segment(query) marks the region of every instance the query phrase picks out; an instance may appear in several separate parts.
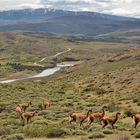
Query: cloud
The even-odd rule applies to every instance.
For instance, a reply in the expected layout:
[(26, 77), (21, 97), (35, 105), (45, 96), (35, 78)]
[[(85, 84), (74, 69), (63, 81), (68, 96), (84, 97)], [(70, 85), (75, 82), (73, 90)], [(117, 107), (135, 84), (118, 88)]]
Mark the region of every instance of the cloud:
[(0, 10), (16, 9), (33, 8), (33, 9), (38, 8), (51, 8), (68, 10), (79, 11), (92, 11), (104, 13), (119, 15), (128, 16), (140, 17), (140, 0), (0, 0)]

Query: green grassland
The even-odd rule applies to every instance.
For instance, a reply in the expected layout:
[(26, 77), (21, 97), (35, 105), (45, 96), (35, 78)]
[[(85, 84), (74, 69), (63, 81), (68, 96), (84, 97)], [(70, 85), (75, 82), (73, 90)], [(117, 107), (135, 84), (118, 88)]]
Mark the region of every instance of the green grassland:
[[(46, 56), (51, 56), (57, 53), (71, 48), (73, 50), (58, 57), (57, 56), (57, 61), (63, 61), (66, 57), (78, 59), (84, 62), (73, 67), (68, 67), (63, 69), (51, 76), (40, 79), (37, 79), (25, 81), (20, 81), (8, 84), (0, 84), (0, 134), (3, 138), (12, 137), (22, 137), (22, 135), (27, 138), (42, 138), (65, 137), (69, 139), (77, 137), (77, 139), (82, 137), (91, 139), (96, 138), (104, 138), (108, 139), (114, 136), (126, 134), (129, 138), (140, 137), (140, 125), (135, 130), (132, 125), (132, 118), (128, 117), (130, 113), (140, 113), (140, 46), (136, 44), (117, 43), (89, 41), (80, 41), (76, 40), (70, 41), (67, 36), (62, 38), (58, 37), (52, 37), (44, 35), (17, 33), (0, 33), (0, 43), (1, 49), (0, 54), (0, 67), (1, 79), (7, 78), (14, 73), (20, 72), (6, 65), (8, 63), (18, 63), (24, 65), (37, 61)], [(102, 127), (98, 122), (95, 122), (89, 127), (85, 121), (84, 127), (80, 127), (78, 123), (71, 125), (69, 123), (69, 114), (72, 112), (80, 112), (85, 113), (91, 108), (93, 112), (100, 111), (105, 104), (108, 108), (106, 114), (110, 116), (115, 114), (117, 112), (121, 112), (121, 116), (116, 125), (115, 131), (112, 130), (110, 126), (104, 129)], [(27, 111), (39, 111), (30, 124), (23, 124), (17, 116), (15, 110), (16, 105), (23, 102), (32, 102), (32, 106)], [(51, 103), (51, 107), (45, 110), (40, 110), (40, 106), (44, 100), (47, 100)], [(33, 70), (25, 69), (20, 71), (23, 75), (29, 73), (31, 74), (39, 72), (34, 67)], [(50, 57), (43, 62), (44, 67), (48, 67), (51, 60)]]

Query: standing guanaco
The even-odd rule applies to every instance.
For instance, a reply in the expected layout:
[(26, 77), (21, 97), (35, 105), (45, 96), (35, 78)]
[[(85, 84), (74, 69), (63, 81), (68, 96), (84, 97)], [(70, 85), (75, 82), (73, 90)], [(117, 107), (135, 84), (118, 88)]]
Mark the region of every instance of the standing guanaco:
[(33, 112), (22, 112), (21, 115), (21, 120), (24, 121), (22, 122), (27, 121), (27, 125), (30, 121), (31, 123), (31, 118), (33, 118), (37, 112), (37, 111)]
[(42, 105), (44, 109), (45, 109), (49, 107), (50, 107), (50, 103), (47, 101), (43, 101), (43, 104)]
[(88, 110), (87, 114), (78, 113), (74, 113), (70, 114), (70, 124), (73, 122), (79, 121), (80, 122), (80, 126), (82, 126), (84, 121), (87, 119), (92, 111), (93, 110)]
[(106, 125), (107, 126), (109, 123), (112, 127), (112, 129), (114, 129), (114, 125), (117, 121), (118, 120), (118, 116), (122, 114), (118, 112), (117, 112), (115, 116), (116, 117), (106, 117), (102, 118), (102, 120), (104, 125), (103, 126), (104, 129)]
[(25, 112), (28, 107), (32, 104), (30, 101), (29, 103), (25, 103), (19, 104), (20, 108), (21, 108), (21, 110)]
[(101, 120), (105, 115), (105, 109), (108, 107), (104, 106), (102, 108), (102, 112), (98, 112), (90, 114), (89, 117), (89, 122), (90, 120), (89, 124), (90, 126), (93, 122), (95, 118), (96, 119), (100, 121), (101, 124)]
[(18, 118), (19, 117), (22, 111), (21, 107), (18, 105), (17, 105), (15, 110), (17, 114)]
[(135, 124), (134, 128), (136, 128), (140, 120), (140, 114), (134, 114), (131, 116), (133, 119), (133, 121)]

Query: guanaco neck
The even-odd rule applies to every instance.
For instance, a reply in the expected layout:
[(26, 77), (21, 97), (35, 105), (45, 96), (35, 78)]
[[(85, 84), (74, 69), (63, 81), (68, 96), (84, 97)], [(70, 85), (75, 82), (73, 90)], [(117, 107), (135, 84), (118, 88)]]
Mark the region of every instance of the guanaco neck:
[(102, 115), (104, 118), (105, 114), (105, 110), (106, 109), (102, 108)]
[(118, 114), (116, 114), (114, 122), (115, 120), (115, 123), (118, 119)]
[(35, 111), (32, 115), (32, 117), (34, 117), (36, 113)]
[(87, 113), (86, 118), (89, 116), (90, 112), (90, 109)]
[(28, 107), (32, 104), (29, 102), (28, 105)]

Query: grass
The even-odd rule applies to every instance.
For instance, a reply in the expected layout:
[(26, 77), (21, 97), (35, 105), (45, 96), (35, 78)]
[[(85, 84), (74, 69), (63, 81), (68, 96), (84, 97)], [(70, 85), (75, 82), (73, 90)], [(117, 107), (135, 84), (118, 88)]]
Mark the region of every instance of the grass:
[[(51, 56), (61, 51), (71, 48), (73, 50), (61, 56), (57, 57), (57, 61), (62, 61), (67, 57), (83, 60), (84, 62), (74, 67), (65, 68), (53, 75), (45, 78), (26, 81), (20, 81), (9, 84), (0, 84), (0, 96), (1, 94), (0, 103), (0, 134), (4, 135), (5, 134), (9, 136), (17, 134), (23, 134), (27, 138), (35, 138), (33, 137), (42, 138), (53, 137), (54, 140), (58, 138), (55, 137), (70, 139), (79, 139), (82, 137), (87, 138), (88, 136), (92, 136), (98, 133), (98, 132), (107, 139), (111, 137), (123, 134), (127, 134), (133, 138), (140, 129), (139, 125), (136, 131), (132, 126), (132, 119), (128, 117), (131, 112), (140, 113), (139, 102), (140, 91), (139, 86), (139, 77), (138, 79), (139, 71), (139, 47), (135, 48), (131, 48), (129, 44), (102, 42), (96, 42), (92, 41), (90, 42), (82, 41), (70, 42), (65, 38), (50, 38), (47, 36), (40, 38), (32, 37), (32, 36), (19, 33), (7, 33), (13, 36), (10, 36), (10, 44), (12, 40), (15, 44), (10, 46), (5, 34), (1, 33), (0, 37), (0, 41), (3, 45), (5, 55), (0, 55), (0, 61), (1, 65), (0, 70), (2, 75), (1, 79), (10, 77), (11, 74), (20, 72), (6, 65), (6, 63), (13, 63), (15, 60), (22, 65), (26, 65), (30, 61), (31, 63), (42, 58), (47, 55)], [(77, 124), (70, 125), (68, 120), (70, 112), (79, 112), (86, 113), (91, 108), (93, 112), (100, 111), (103, 105), (108, 106), (107, 116), (112, 116), (118, 111), (122, 113), (120, 118), (116, 125), (116, 129), (114, 132), (109, 125), (104, 131), (98, 122), (94, 122), (92, 126), (87, 126), (85, 122), (83, 129)], [(38, 110), (40, 112), (32, 119), (32, 123), (24, 125), (16, 115), (15, 108), (18, 103), (27, 102), (32, 101), (32, 106), (27, 110), (30, 111)], [(51, 104), (51, 107), (46, 110), (41, 110), (40, 105), (44, 100), (48, 100)], [(30, 71), (30, 74), (37, 73), (36, 68), (32, 70), (21, 70), (22, 73), (26, 74)], [(48, 62), (53, 60), (48, 59), (42, 63), (47, 67)], [(37, 48), (43, 44), (47, 44), (47, 48), (45, 47)], [(109, 62), (110, 58), (114, 60), (113, 62)], [(25, 51), (21, 53), (17, 53), (17, 47), (19, 52)], [(21, 55), (25, 59), (20, 59)], [(20, 48), (18, 43), (22, 44)], [(132, 57), (123, 57), (129, 55)], [(9, 59), (13, 57), (13, 59)], [(126, 59), (119, 59), (124, 58)]]

